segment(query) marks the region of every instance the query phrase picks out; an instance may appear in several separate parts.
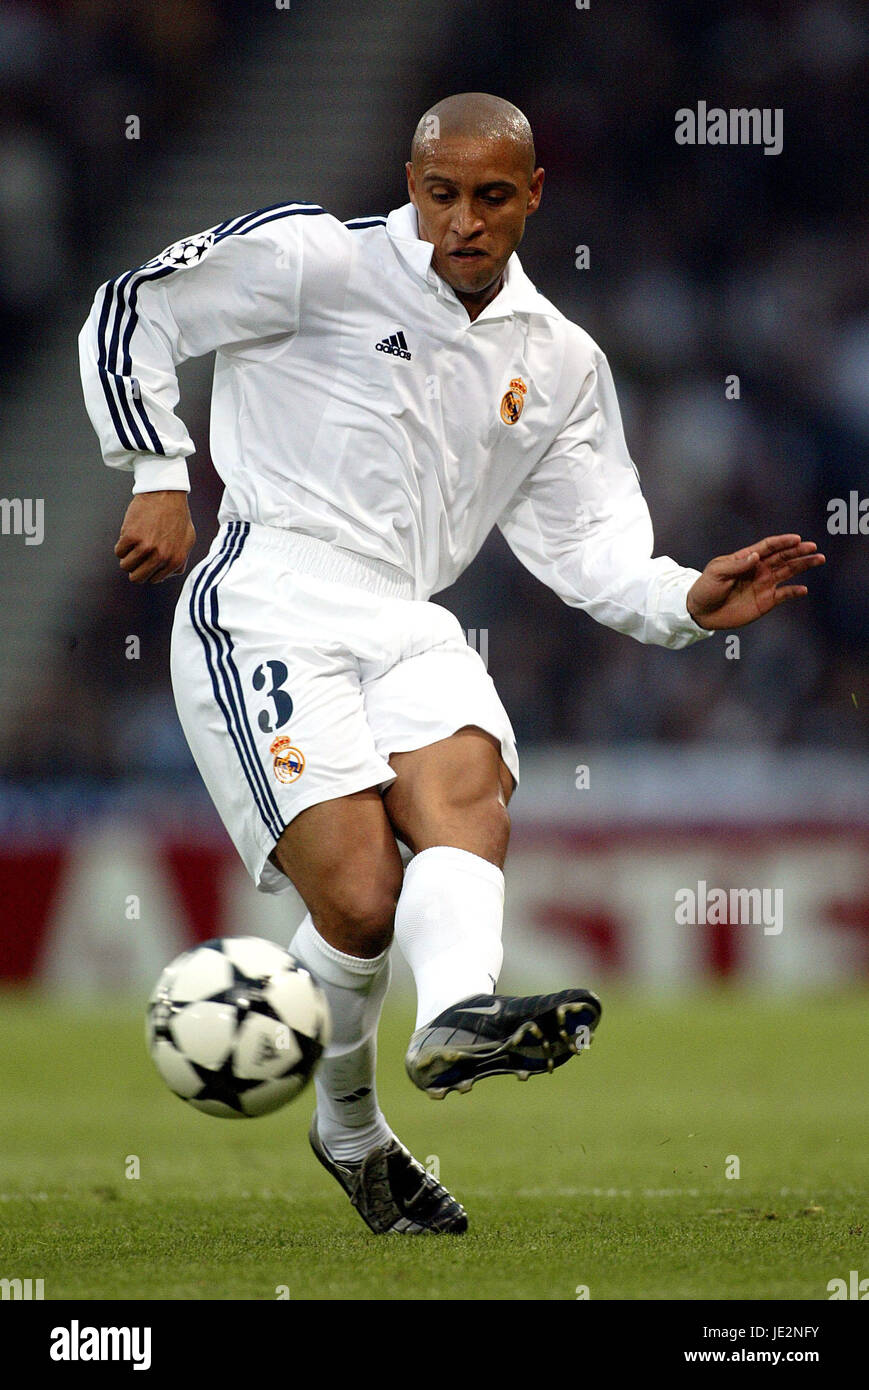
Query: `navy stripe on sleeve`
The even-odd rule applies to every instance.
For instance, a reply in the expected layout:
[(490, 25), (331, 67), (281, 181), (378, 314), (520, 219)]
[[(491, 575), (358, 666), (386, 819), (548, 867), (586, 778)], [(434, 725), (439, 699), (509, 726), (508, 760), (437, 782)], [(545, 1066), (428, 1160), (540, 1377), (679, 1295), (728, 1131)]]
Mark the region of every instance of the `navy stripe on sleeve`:
[[(111, 419), (122, 446), (132, 452), (139, 451), (165, 455), (165, 448), (141, 398), (130, 390), (130, 376), (132, 371), (131, 340), (138, 322), (138, 292), (141, 285), (173, 274), (184, 267), (163, 264), (158, 256), (136, 269), (120, 275), (106, 285), (97, 330), (99, 375)], [(230, 236), (243, 235), (269, 222), (296, 215), (326, 215), (323, 208), (315, 204), (276, 204), (220, 224), (214, 235), (214, 244)]]

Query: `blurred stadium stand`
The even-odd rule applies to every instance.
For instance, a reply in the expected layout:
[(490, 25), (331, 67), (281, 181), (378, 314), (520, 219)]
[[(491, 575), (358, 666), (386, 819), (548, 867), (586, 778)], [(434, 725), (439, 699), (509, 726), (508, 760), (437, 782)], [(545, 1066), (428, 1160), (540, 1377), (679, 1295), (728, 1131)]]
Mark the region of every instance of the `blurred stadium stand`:
[[(66, 894), (68, 865), (102, 846), (93, 862), (127, 864), (99, 904), (99, 874), (83, 893), (107, 953), (120, 892), (144, 843), (162, 860), (161, 818), (196, 825), (225, 852), (177, 725), (168, 677), (168, 635), (178, 584), (136, 589), (119, 576), (112, 553), (130, 482), (103, 469), (81, 401), (74, 340), (98, 283), (185, 235), (234, 214), (286, 199), (318, 201), (340, 217), (383, 212), (405, 201), (403, 165), (416, 117), (441, 94), (468, 89), (494, 90), (521, 105), (533, 122), (547, 189), (519, 254), (534, 283), (597, 339), (613, 363), (629, 441), (655, 521), (657, 551), (694, 565), (774, 531), (797, 529), (826, 549), (828, 567), (810, 578), (811, 597), (741, 634), (740, 659), (726, 660), (721, 636), (681, 654), (641, 647), (568, 609), (523, 571), (497, 535), (455, 587), (440, 598), (469, 629), (486, 632), (489, 668), (513, 720), (528, 769), (515, 806), (517, 867), (523, 838), (554, 819), (578, 840), (563, 862), (587, 859), (597, 816), (606, 817), (599, 774), (607, 767), (625, 823), (651, 830), (679, 807), (682, 828), (728, 824), (717, 799), (737, 771), (742, 825), (839, 836), (845, 858), (820, 850), (811, 873), (840, 905), (838, 929), (864, 938), (866, 789), (868, 537), (826, 534), (828, 499), (869, 493), (869, 287), (867, 169), (860, 125), (869, 66), (865, 8), (853, 0), (740, 0), (724, 9), (676, 0), (572, 7), (501, 0), (295, 4), (287, 11), (253, 0), (149, 0), (124, 8), (105, 0), (4, 0), (0, 20), (0, 495), (45, 498), (46, 538), (40, 547), (0, 536), (0, 735), (4, 929), (29, 934), (33, 969)], [(677, 147), (673, 137), (675, 109), (704, 98), (714, 105), (783, 107), (785, 149)], [(198, 559), (210, 543), (220, 488), (207, 456), (209, 362), (182, 368), (182, 412), (199, 447), (192, 466)], [(44, 858), (43, 908), (8, 885), (34, 876), (37, 850)], [(700, 829), (681, 855), (688, 881), (706, 876)], [(549, 876), (572, 901), (591, 891), (558, 863)], [(237, 888), (239, 920), (273, 910)], [(846, 973), (867, 964), (858, 948), (831, 953)], [(573, 787), (573, 768), (590, 764), (590, 791)], [(540, 857), (513, 874), (515, 884), (532, 882)], [(628, 955), (641, 974), (655, 954), (639, 948)], [(514, 920), (535, 914), (517, 886)], [(127, 635), (141, 638), (141, 659), (125, 659)], [(725, 377), (740, 376), (740, 399), (725, 399)], [(574, 939), (596, 936), (588, 918), (574, 922)], [(575, 247), (589, 245), (590, 269), (575, 268)], [(140, 117), (141, 139), (124, 138), (129, 115)], [(163, 915), (184, 924), (177, 903)], [(790, 790), (770, 800), (769, 783)]]

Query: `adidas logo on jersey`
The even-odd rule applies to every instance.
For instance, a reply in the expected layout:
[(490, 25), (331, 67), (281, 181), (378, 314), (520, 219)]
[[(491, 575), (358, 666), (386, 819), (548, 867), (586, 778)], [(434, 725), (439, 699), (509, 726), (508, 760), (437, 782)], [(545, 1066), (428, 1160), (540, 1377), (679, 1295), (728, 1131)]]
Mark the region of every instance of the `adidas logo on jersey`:
[(407, 360), (411, 360), (411, 354), (407, 347), (405, 336), (401, 330), (396, 333), (389, 335), (375, 345), (377, 350)]

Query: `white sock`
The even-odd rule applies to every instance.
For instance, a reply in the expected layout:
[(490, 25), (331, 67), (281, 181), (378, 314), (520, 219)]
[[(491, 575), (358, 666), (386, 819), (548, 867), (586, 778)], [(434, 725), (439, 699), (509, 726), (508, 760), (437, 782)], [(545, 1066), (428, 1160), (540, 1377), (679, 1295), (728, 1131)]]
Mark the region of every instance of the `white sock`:
[(319, 935), (308, 913), (289, 945), (289, 951), (314, 976), (327, 997), (332, 1019), (332, 1039), (321, 1057), (314, 1079), (317, 1101), (317, 1129), (323, 1143), (332, 1157), (345, 1162), (358, 1162), (370, 1151), (394, 1137), (378, 1105), (375, 1083), (377, 1027), (390, 976), (389, 949), (372, 959), (354, 957), (337, 950)]
[(415, 856), (407, 867), (395, 917), (395, 936), (414, 976), (418, 995), (417, 1029), (456, 1002), (475, 995), (494, 993), (503, 958), (502, 934), (504, 899), (504, 877), (500, 869), (475, 854), (453, 847), (441, 846), (426, 849)]

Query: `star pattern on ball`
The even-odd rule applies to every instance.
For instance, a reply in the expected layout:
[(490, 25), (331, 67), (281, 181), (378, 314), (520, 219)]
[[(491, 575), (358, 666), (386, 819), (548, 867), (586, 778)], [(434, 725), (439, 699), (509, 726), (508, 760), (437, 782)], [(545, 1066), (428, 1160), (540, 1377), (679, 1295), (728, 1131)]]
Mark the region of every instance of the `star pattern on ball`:
[(231, 962), (227, 962), (231, 965), (233, 979), (229, 986), (207, 997), (207, 1002), (232, 1005), (236, 1010), (238, 1027), (249, 1013), (257, 1013), (281, 1023), (282, 1019), (264, 995), (264, 991), (271, 977), (267, 975), (256, 978), (246, 975)]
[(305, 1073), (311, 1073), (322, 1054), (323, 1048), (321, 1042), (300, 1032), (295, 1032), (295, 1041), (302, 1055), (300, 1060), (290, 1070)]
[(231, 1055), (224, 1062), (219, 1069), (208, 1069), (192, 1061), (189, 1064), (203, 1083), (203, 1089), (190, 1099), (197, 1102), (210, 1101), (220, 1102), (240, 1115), (246, 1115), (238, 1097), (261, 1084), (260, 1080), (239, 1078), (233, 1073)]

